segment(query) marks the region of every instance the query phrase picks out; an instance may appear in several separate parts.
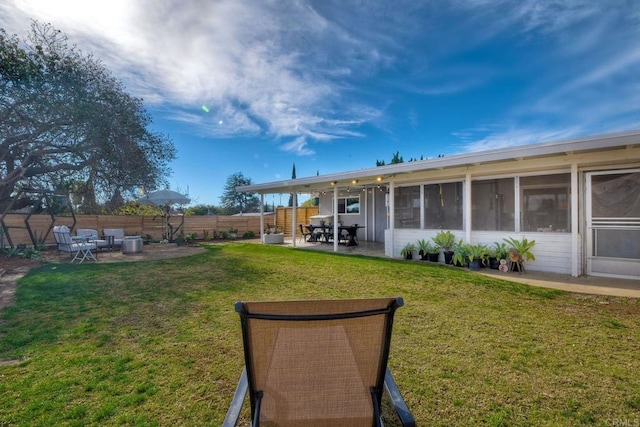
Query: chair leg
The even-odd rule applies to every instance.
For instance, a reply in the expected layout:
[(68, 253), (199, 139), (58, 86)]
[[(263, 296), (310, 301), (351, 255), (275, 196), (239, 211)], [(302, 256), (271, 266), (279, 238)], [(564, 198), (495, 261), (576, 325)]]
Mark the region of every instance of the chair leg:
[(404, 400), (393, 377), (389, 368), (387, 368), (384, 382), (385, 388), (393, 403), (397, 414), (400, 419), (403, 426), (408, 427), (415, 427), (415, 420)]
[(247, 378), (246, 367), (242, 371), (239, 381), (231, 404), (228, 410), (222, 425), (224, 427), (233, 427), (237, 424), (248, 387), (248, 382)]

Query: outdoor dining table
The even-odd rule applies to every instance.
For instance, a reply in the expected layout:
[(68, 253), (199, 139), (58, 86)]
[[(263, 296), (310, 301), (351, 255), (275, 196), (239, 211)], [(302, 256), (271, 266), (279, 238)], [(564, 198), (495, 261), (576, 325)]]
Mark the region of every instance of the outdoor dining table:
[(318, 225), (308, 224), (303, 226), (309, 232), (309, 236), (306, 241), (310, 243), (314, 242), (314, 243), (318, 241), (318, 233), (314, 233), (314, 230), (319, 229), (323, 226)]
[(348, 239), (346, 245), (347, 246), (356, 246), (358, 245), (357, 234), (357, 230), (360, 228), (364, 228), (364, 226), (359, 226), (356, 224), (352, 225), (341, 225), (339, 226), (339, 230), (340, 234), (343, 230), (348, 232)]

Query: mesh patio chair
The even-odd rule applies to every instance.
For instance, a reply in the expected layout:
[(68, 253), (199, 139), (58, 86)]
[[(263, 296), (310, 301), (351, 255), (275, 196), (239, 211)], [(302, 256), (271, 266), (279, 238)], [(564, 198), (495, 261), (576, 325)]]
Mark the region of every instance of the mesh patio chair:
[(246, 393), (248, 392), (253, 426), (333, 426), (382, 426), (380, 410), (384, 386), (404, 427), (414, 426), (415, 422), (397, 387), (387, 366), (394, 313), (403, 303), (401, 298), (369, 299), (306, 301), (238, 302), (235, 307), (241, 319), (245, 359), (245, 367), (223, 425), (227, 427), (236, 426)]

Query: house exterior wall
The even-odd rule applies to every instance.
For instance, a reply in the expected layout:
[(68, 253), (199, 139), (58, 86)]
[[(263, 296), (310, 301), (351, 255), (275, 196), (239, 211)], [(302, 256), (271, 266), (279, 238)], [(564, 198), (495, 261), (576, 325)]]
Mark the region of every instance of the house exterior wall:
[[(636, 148), (630, 147), (623, 151), (618, 146), (614, 149), (580, 154), (566, 153), (542, 159), (512, 160), (488, 164), (473, 165), (449, 170), (430, 170), (412, 173), (410, 179), (401, 178), (391, 183), (395, 191), (403, 187), (442, 182), (460, 181), (464, 184), (465, 198), (463, 229), (450, 230), (456, 235), (456, 239), (474, 244), (481, 243), (491, 246), (495, 242), (502, 242), (504, 238), (511, 237), (518, 239), (525, 237), (530, 240), (535, 240), (536, 244), (532, 251), (537, 260), (526, 262), (527, 268), (534, 271), (579, 275), (587, 273), (587, 256), (585, 232), (589, 232), (585, 218), (585, 201), (586, 197), (585, 174), (594, 171), (615, 171), (629, 169), (636, 169), (640, 167), (640, 151)], [(571, 189), (576, 190), (572, 181), (577, 180), (577, 198), (570, 197), (570, 228), (566, 230), (520, 231), (520, 224), (517, 218), (512, 231), (483, 231), (475, 230), (470, 219), (472, 194), (468, 193), (474, 182), (480, 180), (522, 177), (548, 176), (550, 174), (571, 174)], [(398, 228), (392, 223), (391, 227), (377, 232), (384, 234), (385, 244), (385, 254), (390, 257), (399, 257), (401, 249), (408, 243), (415, 243), (421, 239), (430, 240), (441, 230), (437, 229), (413, 228)], [(522, 192), (517, 186), (521, 179), (516, 179), (514, 193), (515, 203), (519, 205)], [(638, 272), (636, 279), (640, 277), (640, 262)], [(633, 278), (633, 274), (625, 276)]]
[[(359, 214), (339, 214), (339, 220), (344, 225), (353, 225), (355, 224), (365, 227), (357, 230), (357, 234), (358, 240), (369, 241), (383, 241), (386, 224), (386, 215), (385, 198), (386, 190), (380, 190), (376, 188), (369, 191), (360, 191), (355, 194), (350, 194), (347, 196), (352, 197), (356, 195), (360, 198), (360, 210)], [(333, 193), (326, 192), (319, 195), (319, 215), (333, 215)], [(341, 194), (340, 197), (346, 197), (348, 194)]]
[[(471, 244), (484, 244), (491, 246), (496, 242), (502, 242), (504, 238), (512, 237), (518, 239), (525, 237), (530, 240), (535, 240), (536, 244), (532, 251), (537, 260), (526, 262), (526, 268), (530, 270), (570, 275), (572, 255), (571, 248), (571, 235), (567, 233), (525, 233), (503, 232), (472, 232)], [(400, 257), (400, 252), (407, 243), (415, 243), (420, 239), (431, 240), (440, 230), (394, 229), (395, 239), (385, 241), (385, 254), (390, 257)], [(456, 240), (464, 239), (464, 230), (451, 230), (456, 236)], [(386, 230), (386, 235), (391, 236), (391, 230)], [(443, 255), (440, 253), (440, 262), (443, 262)]]

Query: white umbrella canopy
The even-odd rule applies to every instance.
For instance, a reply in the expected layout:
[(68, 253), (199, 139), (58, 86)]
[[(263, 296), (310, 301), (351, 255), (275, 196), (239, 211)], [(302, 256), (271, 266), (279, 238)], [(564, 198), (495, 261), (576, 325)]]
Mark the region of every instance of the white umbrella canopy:
[[(184, 222), (184, 217), (182, 217), (182, 223), (174, 230), (173, 226), (168, 222), (171, 215), (170, 210), (170, 206), (176, 204), (187, 204), (191, 201), (187, 196), (172, 190), (165, 189), (149, 193), (138, 200), (140, 203), (159, 206), (164, 206), (164, 211), (162, 228), (163, 238), (167, 238), (172, 241), (175, 233), (181, 228)], [(169, 233), (165, 232), (167, 227), (169, 228)]]
[(139, 199), (140, 203), (155, 205), (166, 205), (183, 204), (187, 204), (191, 201), (187, 196), (172, 190), (165, 189), (149, 193)]

